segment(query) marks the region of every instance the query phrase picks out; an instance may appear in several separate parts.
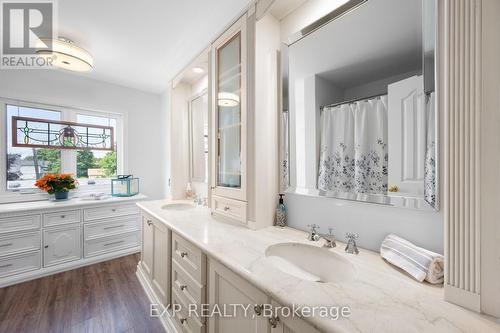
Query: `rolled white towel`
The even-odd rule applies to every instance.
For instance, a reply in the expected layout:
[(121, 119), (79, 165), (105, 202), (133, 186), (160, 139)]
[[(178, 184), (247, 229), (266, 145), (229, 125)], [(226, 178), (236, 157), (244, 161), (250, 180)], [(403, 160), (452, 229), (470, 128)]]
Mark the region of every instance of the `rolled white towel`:
[(444, 277), (444, 257), (441, 255), (417, 246), (406, 240), (393, 234), (389, 234), (381, 244), (380, 253), (383, 258), (392, 264), (404, 270), (418, 281), (422, 282), (425, 280), (433, 284), (438, 284), (443, 283)]

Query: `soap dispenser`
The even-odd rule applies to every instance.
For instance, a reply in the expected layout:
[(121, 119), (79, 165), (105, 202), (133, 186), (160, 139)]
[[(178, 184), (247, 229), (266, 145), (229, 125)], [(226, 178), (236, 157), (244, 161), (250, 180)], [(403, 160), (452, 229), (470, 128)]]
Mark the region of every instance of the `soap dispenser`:
[(287, 225), (286, 208), (283, 198), (284, 194), (279, 194), (279, 202), (276, 208), (276, 218), (275, 225), (279, 227), (284, 227)]

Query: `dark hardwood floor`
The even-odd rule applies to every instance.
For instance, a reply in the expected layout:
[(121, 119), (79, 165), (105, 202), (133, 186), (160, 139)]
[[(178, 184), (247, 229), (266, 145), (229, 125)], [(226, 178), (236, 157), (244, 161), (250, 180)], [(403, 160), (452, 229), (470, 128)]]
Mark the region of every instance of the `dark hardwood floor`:
[(0, 333), (20, 333), (24, 332), (51, 333), (83, 332), (98, 333), (138, 332), (142, 333), (157, 332), (164, 332), (160, 321), (149, 316), (150, 303), (135, 274), (136, 266), (140, 256), (136, 254), (54, 275), (0, 289)]

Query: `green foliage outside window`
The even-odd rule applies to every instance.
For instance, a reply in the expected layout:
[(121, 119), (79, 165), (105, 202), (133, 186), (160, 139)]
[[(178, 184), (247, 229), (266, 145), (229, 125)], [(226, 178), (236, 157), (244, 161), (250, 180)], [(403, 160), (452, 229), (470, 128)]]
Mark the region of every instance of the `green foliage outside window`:
[(81, 151), (77, 151), (77, 178), (89, 178), (88, 169), (101, 169), (104, 173), (104, 177), (108, 178), (114, 176), (117, 170), (117, 165), (116, 152), (109, 152), (104, 156), (100, 158), (95, 157), (93, 152), (89, 150), (83, 150)]
[(105, 176), (109, 178), (115, 175), (116, 175), (117, 167), (117, 161), (116, 152), (112, 151), (114, 152), (108, 152), (104, 157), (99, 160), (99, 167), (105, 171)]
[(88, 169), (98, 168), (93, 152), (88, 150), (80, 150), (82, 151), (77, 151), (77, 178), (88, 178)]
[[(43, 163), (46, 165), (42, 169), (44, 174), (48, 173), (52, 174), (56, 174), (61, 173), (61, 153), (59, 150), (49, 149), (35, 149), (32, 158), (36, 161), (35, 165)], [(36, 178), (39, 178), (44, 175), (40, 175)]]

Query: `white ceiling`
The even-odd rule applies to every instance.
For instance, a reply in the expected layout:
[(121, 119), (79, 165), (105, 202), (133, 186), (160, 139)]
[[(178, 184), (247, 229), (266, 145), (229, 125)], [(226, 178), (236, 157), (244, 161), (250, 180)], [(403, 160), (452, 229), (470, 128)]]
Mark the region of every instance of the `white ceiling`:
[(215, 1), (197, 0), (158, 0), (136, 1), (110, 0), (58, 0), (58, 25), (59, 35), (73, 40), (77, 45), (86, 49), (94, 56), (94, 72), (79, 74), (94, 79), (156, 93), (162, 93), (167, 89), (169, 81), (216, 37), (228, 23), (246, 7), (250, 0), (219, 0)]

